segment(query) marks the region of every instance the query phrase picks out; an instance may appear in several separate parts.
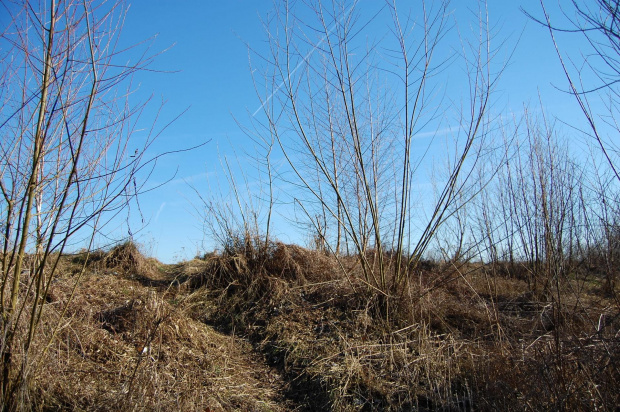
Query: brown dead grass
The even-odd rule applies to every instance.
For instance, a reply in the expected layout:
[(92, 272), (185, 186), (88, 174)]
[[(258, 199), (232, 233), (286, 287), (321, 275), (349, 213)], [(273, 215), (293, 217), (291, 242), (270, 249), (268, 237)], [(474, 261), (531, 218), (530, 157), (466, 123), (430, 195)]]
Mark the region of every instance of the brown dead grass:
[(426, 265), (417, 272), (391, 308), (389, 316), (385, 316), (384, 301), (366, 289), (352, 260), (345, 260), (345, 266), (352, 269), (347, 280), (334, 260), (323, 253), (278, 244), (273, 248), (278, 252), (244, 260), (234, 254), (217, 257), (188, 283), (193, 287), (209, 287), (216, 306), (203, 312), (207, 322), (244, 334), (291, 383), (289, 397), (312, 410), (471, 410), (514, 410), (531, 409), (611, 410), (620, 399), (614, 388), (620, 378), (618, 371), (618, 325), (609, 325), (607, 335), (609, 342), (599, 339), (593, 320), (604, 310), (607, 317), (618, 318), (618, 305), (573, 281), (566, 281), (560, 301), (542, 301), (529, 291), (527, 282), (519, 276), (491, 273), (480, 265)]
[[(87, 273), (81, 280), (70, 302), (75, 277), (61, 277), (54, 283), (34, 353), (42, 353), (52, 334), (56, 334), (44, 356), (36, 360), (30, 381), (31, 393), (28, 398), (35, 409), (58, 410), (235, 410), (276, 411), (289, 409), (280, 394), (283, 383), (279, 375), (254, 355), (248, 342), (238, 337), (218, 333), (193, 316), (195, 303), (201, 297), (183, 291), (173, 282), (174, 274), (167, 274), (171, 285), (166, 289), (145, 284), (144, 279), (154, 272), (154, 262), (150, 262), (132, 248), (113, 250), (94, 265), (108, 270)], [(64, 320), (58, 317), (66, 310)]]
[(354, 258), (346, 256), (340, 263), (327, 254), (276, 242), (265, 249), (215, 255), (168, 267), (143, 256), (135, 245), (125, 244), (89, 259), (87, 270), (74, 292), (76, 278), (85, 261), (67, 257), (47, 299), (42, 324), (34, 346), (28, 390), (21, 395), (27, 409), (64, 410), (340, 410), (614, 410), (619, 403), (620, 316), (617, 301), (601, 293), (600, 278), (583, 276), (566, 281), (559, 301), (536, 298), (522, 277), (494, 273), (479, 265), (428, 264), (418, 268), (398, 298), (388, 301), (367, 288)]

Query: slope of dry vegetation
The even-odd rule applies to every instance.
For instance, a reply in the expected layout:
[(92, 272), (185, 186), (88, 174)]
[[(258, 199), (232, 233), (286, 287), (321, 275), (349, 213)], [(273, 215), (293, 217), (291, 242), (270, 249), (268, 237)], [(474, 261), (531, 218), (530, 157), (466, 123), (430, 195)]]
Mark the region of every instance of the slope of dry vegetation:
[[(500, 270), (484, 265), (424, 262), (409, 286), (399, 310), (386, 315), (381, 298), (366, 286), (355, 258), (341, 258), (350, 276), (345, 276), (337, 259), (324, 253), (276, 242), (260, 249), (241, 248), (170, 266), (145, 258), (133, 243), (122, 244), (105, 253), (66, 256), (44, 306), (41, 332), (35, 336), (35, 354), (27, 386), (19, 393), (21, 408), (40, 410), (74, 409), (85, 410), (300, 410), (554, 410), (614, 410), (618, 402), (620, 327), (617, 293), (609, 294), (593, 267), (576, 274), (564, 292), (562, 308), (534, 296), (516, 269), (507, 264)], [(73, 286), (85, 262), (87, 268), (75, 290)]]
[[(280, 394), (282, 383), (278, 374), (261, 362), (260, 356), (254, 358), (249, 343), (234, 336), (218, 333), (194, 316), (199, 299), (195, 294), (188, 294), (165, 266), (143, 256), (133, 244), (127, 243), (114, 248), (107, 253), (96, 254), (78, 286), (73, 290), (74, 282), (85, 256), (66, 257), (63, 275), (53, 284), (44, 313), (41, 333), (37, 335), (37, 353), (42, 353), (45, 345), (50, 344), (46, 352), (36, 360), (36, 368), (30, 378), (30, 387), (21, 394), (22, 409), (64, 410), (288, 410)], [(66, 310), (64, 318), (59, 322), (60, 313)], [(192, 270), (189, 263), (184, 270)]]
[[(394, 1), (384, 7), (391, 23), (392, 40), (365, 49), (355, 36), (378, 16), (363, 24), (355, 2), (297, 2), (304, 10), (276, 1), (274, 18), (265, 22), (270, 54), (260, 56), (256, 89), (267, 92), (247, 134), (255, 142), (261, 193), (253, 192), (246, 177), (236, 179), (227, 159), (224, 163), (231, 199), (203, 196), (205, 234), (219, 242), (223, 252), (168, 267), (144, 256), (134, 243), (121, 244), (108, 251), (92, 251), (109, 212), (120, 213), (145, 187), (135, 182), (149, 162), (140, 149), (128, 157), (133, 120), (143, 109), (117, 99), (115, 88), (149, 65), (151, 56), (126, 67), (113, 59), (125, 11), (119, 3), (89, 2), (17, 2), (1, 39), (9, 47), (0, 77), (11, 91), (3, 99), (1, 195), (0, 398), (1, 410), (312, 410), (616, 410), (619, 404), (620, 310), (618, 271), (620, 256), (618, 150), (598, 130), (617, 136), (616, 77), (589, 91), (579, 92), (564, 65), (570, 89), (588, 121), (593, 152), (589, 157), (572, 153), (571, 140), (543, 113), (536, 117), (527, 110), (509, 126), (490, 113), (491, 101), (506, 63), (495, 65), (495, 48), (486, 5), (480, 4), (471, 36), (459, 37), (463, 52), (435, 60), (450, 32), (452, 11), (447, 1), (432, 2), (402, 14)], [(429, 215), (415, 213), (415, 182), (427, 177), (419, 173), (431, 148), (416, 145), (440, 114), (458, 119), (444, 169), (439, 171)], [(577, 7), (576, 31), (586, 37), (605, 67), (589, 66), (599, 76), (617, 68), (616, 24), (619, 9), (601, 0), (595, 12)], [(307, 229), (315, 250), (275, 242), (272, 216), (282, 204), (292, 205), (301, 213), (290, 220)], [(447, 63), (459, 65), (467, 75), (455, 82), (470, 91), (454, 105), (433, 100)], [(609, 102), (608, 114), (592, 114), (586, 99), (598, 90)], [(91, 250), (77, 255), (62, 254), (76, 244)], [(553, 37), (555, 30), (543, 6), (544, 22)], [(423, 25), (404, 16), (419, 14)], [(386, 62), (384, 50), (396, 50)], [(246, 197), (237, 182), (246, 183)], [(430, 252), (440, 260), (425, 260)], [(151, 146), (151, 133), (142, 148)]]
[(618, 364), (619, 324), (617, 299), (603, 293), (602, 280), (595, 272), (576, 274), (564, 291), (562, 306), (531, 294), (525, 281), (513, 275), (508, 265), (502, 274), (493, 273), (488, 266), (469, 264), (425, 265), (403, 293), (404, 298), (399, 310), (386, 316), (380, 299), (366, 287), (351, 258), (350, 278), (343, 277), (336, 260), (323, 253), (276, 243), (262, 250), (242, 250), (205, 259), (205, 272), (190, 277), (191, 288), (207, 288), (218, 305), (204, 310), (205, 321), (245, 335), (290, 382), (289, 397), (310, 410), (401, 410), (405, 409), (452, 410), (520, 410), (524, 409), (613, 410), (620, 400), (615, 387), (619, 381)]

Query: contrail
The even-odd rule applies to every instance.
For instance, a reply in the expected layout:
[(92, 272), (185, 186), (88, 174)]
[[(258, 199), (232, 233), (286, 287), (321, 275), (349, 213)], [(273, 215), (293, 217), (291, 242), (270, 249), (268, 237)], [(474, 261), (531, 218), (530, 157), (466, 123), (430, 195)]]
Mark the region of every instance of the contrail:
[(286, 81), (290, 80), (290, 77), (300, 68), (302, 64), (306, 63), (316, 49), (322, 44), (323, 44), (328, 37), (333, 32), (337, 25), (341, 23), (345, 17), (349, 14), (353, 7), (353, 5), (346, 14), (345, 12), (342, 17), (336, 22), (333, 25), (317, 44), (313, 46), (313, 47), (287, 76), (286, 80), (283, 80), (278, 86), (267, 98), (260, 106), (252, 115), (253, 118), (271, 99), (284, 85)]
[(159, 217), (161, 213), (165, 207), (166, 206), (166, 202), (163, 202), (158, 210), (154, 219), (155, 222), (157, 222)]

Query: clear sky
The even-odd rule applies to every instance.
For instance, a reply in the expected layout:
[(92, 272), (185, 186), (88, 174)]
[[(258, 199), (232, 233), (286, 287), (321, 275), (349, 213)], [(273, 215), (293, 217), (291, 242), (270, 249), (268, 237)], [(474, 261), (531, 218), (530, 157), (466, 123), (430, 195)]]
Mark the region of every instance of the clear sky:
[[(151, 152), (157, 153), (209, 143), (193, 151), (169, 155), (161, 159), (148, 184), (150, 188), (171, 179), (166, 185), (144, 195), (140, 200), (140, 212), (134, 204), (131, 209), (130, 224), (137, 240), (145, 246), (145, 250), (166, 263), (193, 257), (196, 253), (213, 246), (204, 236), (200, 216), (196, 214), (195, 206), (201, 207), (189, 185), (193, 185), (207, 195), (219, 167), (220, 156), (251, 148), (251, 143), (237, 124), (247, 124), (249, 117), (260, 105), (254, 90), (249, 70), (247, 43), (260, 52), (265, 46), (265, 35), (262, 29), (260, 17), (265, 17), (274, 4), (270, 1), (136, 0), (131, 3), (123, 34), (124, 43), (131, 44), (156, 35), (152, 43), (152, 50), (168, 49), (156, 60), (152, 68), (173, 73), (140, 73), (140, 88), (134, 98), (153, 96), (151, 108), (143, 119), (152, 118), (160, 102), (165, 102), (160, 118), (161, 126), (181, 113), (186, 112), (160, 135)], [(564, 87), (565, 82), (547, 31), (527, 18), (521, 11), (521, 7), (541, 16), (539, 0), (504, 1), (490, 0), (489, 18), (497, 34), (496, 44), (507, 41), (498, 58), (508, 59), (512, 47), (516, 49), (497, 89), (497, 111), (502, 113), (521, 112), (525, 102), (538, 107), (539, 93), (548, 112), (561, 117), (578, 116), (574, 102), (553, 86)], [(476, 1), (454, 1), (451, 7), (459, 30), (468, 30), (470, 12), (468, 8), (477, 8)], [(382, 0), (360, 0), (360, 8), (377, 9)], [(285, 241), (297, 241), (296, 235), (284, 230), (277, 234)], [(552, 14), (558, 12), (557, 3), (547, 5)], [(141, 229), (140, 215), (144, 217), (146, 226)], [(124, 226), (119, 229), (120, 233), (127, 231)]]

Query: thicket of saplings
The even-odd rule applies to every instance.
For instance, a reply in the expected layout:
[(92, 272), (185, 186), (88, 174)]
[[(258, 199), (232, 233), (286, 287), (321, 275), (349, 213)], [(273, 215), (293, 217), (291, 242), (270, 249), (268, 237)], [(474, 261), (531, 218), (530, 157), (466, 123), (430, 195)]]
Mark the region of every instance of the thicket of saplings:
[[(143, 255), (131, 241), (105, 251), (91, 251), (111, 213), (120, 213), (142, 190), (136, 178), (155, 161), (144, 158), (154, 135), (130, 157), (131, 119), (142, 111), (121, 100), (131, 94), (112, 92), (150, 62), (149, 56), (131, 65), (113, 60), (120, 55), (114, 50), (124, 13), (114, 4), (86, 1), (43, 4), (20, 3), (2, 39), (7, 47), (0, 77), (8, 92), (2, 95), (1, 248), (2, 283), (0, 289), (0, 410), (615, 410), (620, 403), (618, 265), (620, 257), (619, 189), (613, 153), (578, 155), (567, 150), (574, 136), (559, 139), (551, 126), (528, 119), (503, 135), (504, 144), (476, 145), (496, 130), (487, 113), (495, 78), (488, 64), (492, 47), (473, 47), (470, 106), (460, 118), (466, 135), (455, 156), (429, 222), (413, 220), (414, 177), (420, 163), (411, 164), (420, 106), (404, 104), (404, 134), (392, 128), (393, 143), (361, 131), (365, 120), (372, 126), (394, 124), (387, 99), (376, 109), (371, 98), (355, 97), (356, 71), (347, 48), (348, 30), (337, 31), (342, 49), (324, 44), (312, 60), (329, 66), (297, 71), (291, 59), (310, 64), (309, 55), (292, 53), (288, 18), (274, 19), (288, 28), (269, 38), (278, 59), (263, 59), (281, 69), (269, 72), (288, 115), (280, 117), (267, 98), (261, 107), (269, 120), (262, 140), (269, 185), (266, 223), (257, 210), (242, 210), (242, 222), (224, 205), (205, 203), (210, 234), (220, 241), (220, 252), (175, 265), (164, 265)], [(273, 237), (270, 219), (274, 205), (272, 149), (280, 147), (302, 192), (326, 195), (296, 199), (296, 205), (307, 212), (313, 247), (283, 244)], [(400, 29), (393, 31), (403, 48), (405, 103), (434, 89), (424, 85), (444, 65), (429, 62), (449, 14), (446, 2), (424, 29), (422, 41), (408, 54), (406, 36)], [(325, 89), (326, 105), (320, 109), (317, 100), (301, 101), (304, 85)], [(66, 255), (85, 232), (87, 252)], [(320, 21), (319, 39), (330, 37), (332, 22)], [(306, 140), (289, 146), (284, 138), (295, 133)], [(420, 77), (417, 92), (409, 88), (412, 73)], [(278, 124), (279, 118), (295, 119), (292, 126)], [(244, 209), (236, 187), (233, 203)], [(418, 242), (413, 227), (425, 228)], [(319, 74), (316, 83), (303, 77), (307, 74)], [(615, 128), (613, 118), (602, 118)], [(330, 17), (340, 24), (340, 14)]]
[[(107, 251), (64, 256), (44, 302), (40, 332), (33, 337), (35, 350), (26, 387), (20, 391), (24, 409), (120, 409), (176, 407), (189, 408), (275, 410), (445, 410), (614, 410), (619, 403), (620, 309), (617, 266), (620, 255), (620, 230), (614, 219), (618, 214), (612, 177), (591, 174), (586, 163), (574, 160), (553, 138), (523, 141), (479, 196), (458, 210), (437, 235), (438, 245), (457, 238), (461, 246), (419, 259), (383, 251), (381, 260), (373, 246), (359, 253), (334, 253), (323, 247), (302, 247), (268, 240), (258, 230), (229, 231), (219, 251), (168, 267), (146, 257), (130, 242)], [(361, 259), (376, 273), (381, 263), (389, 288), (383, 289), (366, 276)], [(28, 328), (24, 324), (17, 339), (26, 339)], [(394, 273), (398, 261), (408, 262), (399, 269), (405, 274)], [(31, 300), (28, 289), (20, 299)]]

